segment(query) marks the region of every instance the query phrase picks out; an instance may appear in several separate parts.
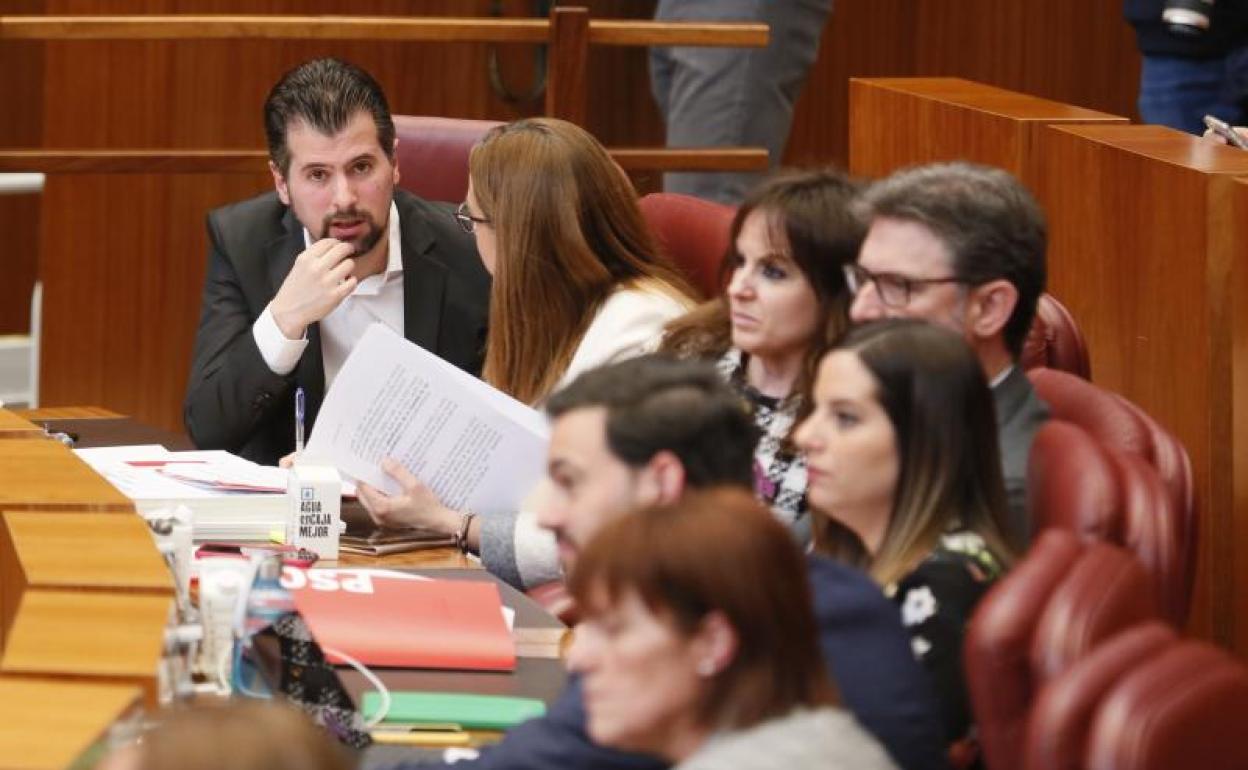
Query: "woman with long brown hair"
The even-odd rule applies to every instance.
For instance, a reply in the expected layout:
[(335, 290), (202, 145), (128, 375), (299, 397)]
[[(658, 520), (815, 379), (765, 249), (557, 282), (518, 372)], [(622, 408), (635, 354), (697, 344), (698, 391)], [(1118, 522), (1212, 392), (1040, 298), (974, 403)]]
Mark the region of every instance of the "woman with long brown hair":
[(963, 630), (978, 600), (1009, 566), (1013, 557), (1001, 530), (1006, 508), (993, 400), (979, 360), (958, 333), (920, 321), (895, 319), (874, 322), (854, 328), (821, 361), (813, 391), (811, 415), (799, 426), (795, 438), (806, 457), (810, 503), (818, 513), (815, 535), (816, 550), (863, 567), (898, 605), (916, 657), (929, 671), (939, 701), (948, 741), (952, 744), (970, 737), (972, 724), (961, 664)]
[(684, 278), (658, 252), (637, 203), (637, 194), (627, 177), (592, 136), (573, 124), (552, 118), (532, 118), (492, 129), (471, 154), (469, 192), (459, 217), (476, 236), (482, 259), (495, 280), (491, 291), (490, 326), (483, 377), (494, 386), (525, 403), (537, 403), (584, 370), (657, 347), (663, 323), (689, 310), (692, 292)]
[(842, 708), (820, 652), (811, 591), (803, 555), (782, 526), (745, 490), (724, 489), (687, 493), (676, 503), (648, 508), (620, 517), (597, 533), (580, 554), (568, 585), (584, 614), (568, 656), (569, 667), (582, 676), (588, 735), (602, 745), (656, 755), (683, 769), (847, 768), (877, 770), (895, 767), (882, 747)]
[[(587, 369), (649, 352), (659, 345), (664, 325), (692, 308), (692, 291), (683, 277), (657, 250), (637, 203), (637, 194), (628, 178), (592, 136), (572, 123), (552, 118), (531, 118), (492, 128), (470, 154), (468, 198), (454, 214), (463, 228), (475, 236), (480, 255), (493, 280), (483, 379), (521, 402), (538, 405), (556, 389)], [(404, 468), (389, 460), (382, 467), (402, 485), (404, 492), (391, 498), (366, 485), (360, 485), (360, 500), (383, 526), (421, 526), (456, 536), (465, 547), (484, 550), (485, 562), (525, 559), (526, 548), (540, 554), (533, 582), (556, 577), (553, 545), (526, 517), (519, 523), (509, 517), (491, 517), (487, 535), (473, 515), (447, 508)]]
[(727, 380), (748, 403), (762, 435), (755, 454), (755, 492), (804, 544), (811, 540), (811, 522), (807, 513), (805, 464), (790, 442), (793, 429), (807, 411), (807, 397), (821, 353), (847, 328), (850, 298), (843, 274), (844, 265), (853, 263), (864, 234), (863, 226), (849, 211), (858, 185), (836, 170), (783, 171), (769, 178), (748, 196), (732, 220), (729, 251), (721, 268), (723, 294), (670, 324), (661, 349), (679, 356), (712, 359)]

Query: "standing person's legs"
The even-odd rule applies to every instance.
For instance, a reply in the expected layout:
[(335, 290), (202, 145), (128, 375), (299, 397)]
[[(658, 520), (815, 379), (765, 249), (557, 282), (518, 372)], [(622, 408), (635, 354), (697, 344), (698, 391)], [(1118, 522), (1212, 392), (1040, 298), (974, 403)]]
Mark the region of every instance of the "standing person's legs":
[[(791, 126), (794, 103), (817, 52), (824, 25), (833, 0), (661, 0), (655, 15), (658, 20), (759, 21), (771, 26), (771, 42), (766, 49), (680, 48), (657, 49), (651, 53), (652, 89), (667, 123), (667, 147), (726, 146), (766, 146), (773, 167), (780, 163)], [(738, 203), (761, 174), (668, 173), (664, 189), (732, 204)]]
[(1218, 106), (1213, 114), (1233, 125), (1243, 126), (1248, 124), (1248, 45), (1229, 51), (1224, 61), (1224, 71)]
[(1145, 56), (1142, 65), (1138, 107), (1143, 123), (1164, 125), (1198, 135), (1204, 132), (1203, 115), (1210, 114), (1233, 122), (1236, 116), (1228, 113), (1221, 99), (1225, 67), (1224, 58), (1206, 59), (1195, 59), (1171, 56)]

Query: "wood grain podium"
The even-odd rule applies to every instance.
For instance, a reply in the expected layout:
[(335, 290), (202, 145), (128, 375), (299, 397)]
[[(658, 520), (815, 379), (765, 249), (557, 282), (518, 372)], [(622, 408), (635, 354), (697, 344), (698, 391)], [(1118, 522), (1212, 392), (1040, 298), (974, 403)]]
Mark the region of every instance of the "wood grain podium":
[(103, 739), (111, 724), (128, 715), (137, 707), (141, 694), (138, 688), (129, 686), (41, 681), (0, 676), (0, 748), (0, 770), (64, 770), (92, 746)]
[(1046, 128), (1032, 185), (1050, 219), (1049, 288), (1070, 308), (1087, 338), (1096, 383), (1127, 396), (1176, 434), (1191, 454), (1200, 504), (1200, 555), (1191, 629), (1248, 655), (1248, 437), (1248, 310), (1248, 196), (1241, 175), (1248, 175), (1248, 153), (1202, 141), (1193, 136), (1159, 126), (1084, 126)]
[(76, 593), (40, 590), (26, 590), (0, 660), (0, 673), (6, 675), (132, 685), (142, 689), (145, 704), (154, 710), (158, 705), (158, 671), (163, 645), (164, 631), (172, 603), (170, 597), (116, 593)]
[(75, 456), (71, 450), (57, 441), (31, 441), (0, 441), (0, 511), (29, 510), (69, 510), (122, 513), (134, 513), (134, 507), (131, 501), (102, 477)]
[(118, 516), (71, 512), (50, 515), (45, 512), (0, 512), (0, 652), (4, 649), (5, 636), (15, 617), (22, 594), (28, 589), (91, 593), (133, 593), (169, 597), (173, 595), (173, 584), (169, 570), (155, 548), (148, 527), (139, 516)]
[(905, 166), (944, 160), (966, 160), (1005, 168), (1026, 181), (1033, 175), (1040, 133), (1047, 125), (1071, 123), (1126, 124), (1126, 118), (1022, 94), (958, 78), (854, 78), (850, 80), (849, 167), (852, 174), (877, 178)]

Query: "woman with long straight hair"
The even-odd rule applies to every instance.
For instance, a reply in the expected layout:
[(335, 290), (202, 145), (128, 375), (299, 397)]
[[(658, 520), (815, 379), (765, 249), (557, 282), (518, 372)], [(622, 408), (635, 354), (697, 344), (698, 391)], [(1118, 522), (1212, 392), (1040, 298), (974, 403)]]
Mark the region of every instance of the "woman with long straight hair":
[[(521, 402), (539, 406), (552, 392), (587, 369), (649, 352), (659, 345), (665, 324), (692, 308), (692, 290), (678, 271), (658, 252), (637, 203), (637, 194), (628, 178), (593, 136), (572, 123), (552, 118), (531, 118), (492, 128), (470, 154), (468, 198), (454, 214), (461, 226), (475, 236), (480, 257), (493, 278), (483, 379)], [(387, 460), (382, 466), (404, 489), (392, 497), (364, 484), (359, 487), (360, 499), (378, 524), (389, 527), (419, 526), (456, 537), (464, 548), (481, 551), (485, 564), (514, 583), (540, 583), (558, 577), (553, 542), (532, 523), (532, 517), (491, 516), (486, 533), (472, 514), (448, 508), (397, 461)]]
[(980, 363), (964, 340), (951, 331), (917, 320), (883, 320), (855, 327), (822, 359), (814, 385), (811, 414), (799, 427), (795, 440), (806, 456), (810, 503), (816, 511), (815, 549), (864, 568), (899, 606), (902, 622), (910, 634), (914, 655), (929, 670), (940, 704), (948, 740), (952, 745), (970, 737), (972, 724), (961, 664), (963, 630), (978, 600), (1011, 564), (1013, 557), (1001, 530), (1006, 507), (992, 397)]
[(524, 403), (538, 403), (586, 369), (651, 350), (658, 344), (663, 324), (690, 309), (692, 291), (677, 270), (659, 253), (637, 204), (637, 194), (627, 177), (595, 139), (574, 124), (551, 118), (532, 118), (492, 129), (471, 153), (468, 199), (460, 211), (460, 221), (469, 223), (485, 265), (494, 277), (483, 379)]

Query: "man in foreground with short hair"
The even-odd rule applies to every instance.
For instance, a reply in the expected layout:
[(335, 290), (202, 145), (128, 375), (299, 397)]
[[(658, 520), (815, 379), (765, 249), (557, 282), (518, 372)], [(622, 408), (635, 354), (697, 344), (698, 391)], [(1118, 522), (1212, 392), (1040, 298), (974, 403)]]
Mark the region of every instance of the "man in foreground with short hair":
[(1006, 534), (1020, 549), (1030, 540), (1031, 528), (1026, 515), (1025, 483), (1030, 446), (1037, 430), (1049, 418), (1048, 408), (1038, 397), (1018, 362), (1045, 286), (1047, 233), (1043, 214), (1032, 196), (1009, 172), (959, 161), (907, 168), (869, 186), (857, 203), (858, 211), (869, 227), (856, 264), (846, 267), (849, 288), (855, 295), (849, 314), (855, 323), (888, 317), (921, 318), (961, 333), (978, 356), (993, 391), (1010, 514)]
[[(673, 502), (689, 489), (731, 485), (752, 491), (754, 427), (742, 404), (711, 366), (651, 355), (586, 372), (547, 403), (552, 429), (548, 460), (548, 484), (538, 514), (540, 524), (555, 533), (565, 572), (573, 568), (578, 551), (602, 526), (640, 506)], [(911, 770), (945, 767), (943, 746), (930, 685), (914, 659), (895, 607), (864, 573), (813, 555), (808, 563), (823, 651), (844, 706), (882, 743), (900, 767)], [(511, 730), (499, 745), (486, 749), (478, 760), (455, 767), (534, 769), (556, 767), (662, 769), (662, 760), (599, 747), (588, 738), (580, 678), (573, 674), (566, 689), (547, 714)]]
[(275, 191), (210, 212), (207, 225), (210, 245), (202, 311), (184, 409), (186, 429), (197, 447), (229, 450), (268, 465), (294, 450), (296, 389), (306, 394), (305, 423), (310, 431), (326, 389), (367, 327), (377, 321), (453, 364), (475, 374), (480, 371), (490, 284), (471, 237), (454, 222), (450, 208), (429, 203), (397, 188), (395, 126), (379, 84), (363, 70), (334, 59), (318, 59), (294, 68), (272, 88), (263, 110)]

